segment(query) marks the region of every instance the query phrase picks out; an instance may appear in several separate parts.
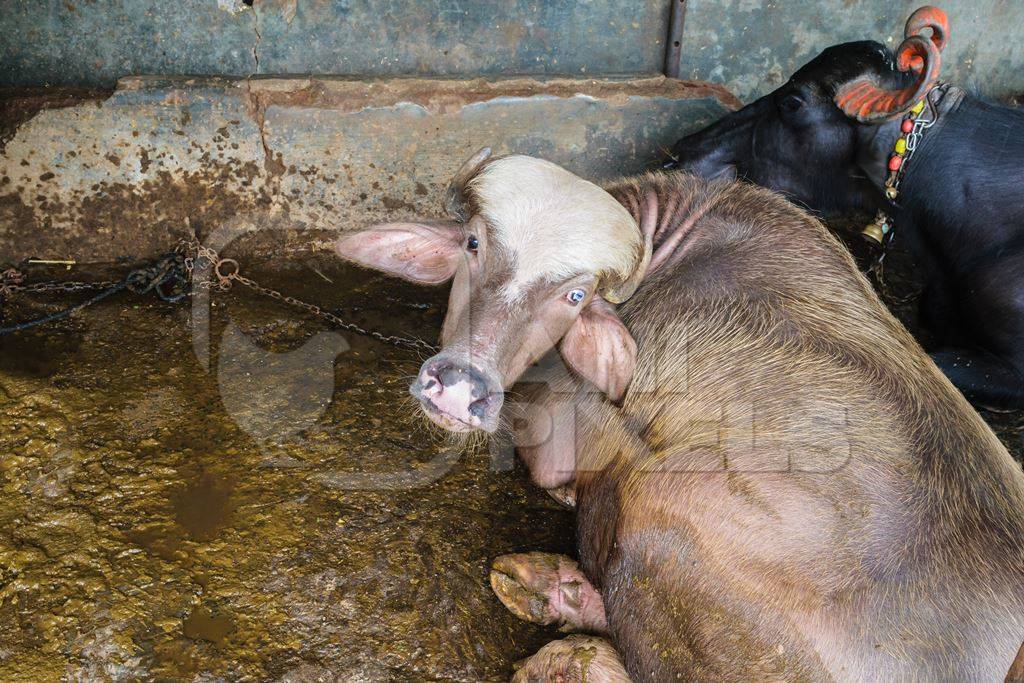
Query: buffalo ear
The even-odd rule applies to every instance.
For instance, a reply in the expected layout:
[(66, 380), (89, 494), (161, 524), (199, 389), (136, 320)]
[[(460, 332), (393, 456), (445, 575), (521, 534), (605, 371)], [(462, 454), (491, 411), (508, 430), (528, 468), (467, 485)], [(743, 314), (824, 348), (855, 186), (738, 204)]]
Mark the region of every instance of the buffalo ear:
[(631, 335), (619, 318), (613, 306), (600, 297), (595, 297), (580, 314), (562, 340), (560, 350), (564, 359), (575, 372), (595, 385), (614, 402), (620, 401), (624, 396), (632, 379), (636, 364), (637, 346)]
[(409, 222), (378, 225), (343, 237), (336, 243), (336, 251), (343, 259), (420, 284), (441, 284), (452, 278), (464, 253), (462, 247), (463, 237), (459, 222)]

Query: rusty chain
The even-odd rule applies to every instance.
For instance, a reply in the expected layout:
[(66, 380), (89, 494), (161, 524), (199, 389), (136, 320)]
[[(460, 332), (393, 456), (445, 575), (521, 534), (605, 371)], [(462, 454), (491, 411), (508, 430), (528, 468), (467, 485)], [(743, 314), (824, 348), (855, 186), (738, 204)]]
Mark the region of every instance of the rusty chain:
[[(223, 258), (214, 250), (193, 237), (181, 240), (172, 254), (165, 257), (148, 270), (167, 271), (169, 258), (178, 258), (184, 270), (186, 280), (191, 283), (193, 288), (226, 292), (236, 282), (261, 295), (303, 310), (343, 330), (362, 335), (396, 347), (436, 352), (436, 346), (416, 337), (384, 334), (347, 321), (317, 305), (309, 303), (262, 285), (251, 278), (242, 275), (240, 266), (235, 259)], [(83, 291), (113, 291), (123, 285), (133, 289), (133, 275), (141, 271), (134, 271), (126, 279), (94, 282), (70, 281), (59, 281), (25, 284), (23, 273), (13, 268), (0, 272), (0, 297), (18, 293), (32, 294), (53, 292), (68, 293)], [(196, 269), (201, 266), (207, 267), (212, 277), (200, 282), (196, 280)], [(79, 305), (72, 307), (69, 311), (84, 307)], [(138, 291), (150, 291), (151, 286)]]
[[(416, 337), (396, 335), (386, 335), (380, 332), (368, 329), (347, 321), (317, 305), (309, 303), (262, 285), (252, 279), (241, 274), (240, 266), (235, 259), (221, 258), (216, 251), (193, 238), (182, 240), (178, 247), (185, 255), (185, 269), (194, 286), (221, 291), (228, 291), (234, 281), (261, 295), (304, 310), (313, 315), (329, 322), (335, 327), (377, 340), (393, 346), (436, 352), (437, 346)], [(194, 273), (200, 259), (206, 261), (214, 278), (203, 282), (196, 283)]]
[(113, 280), (94, 282), (68, 281), (60, 281), (24, 284), (24, 275), (12, 267), (0, 273), (0, 296), (16, 293), (42, 293), (53, 292), (70, 293), (80, 291), (92, 291), (108, 289), (119, 283), (121, 280)]

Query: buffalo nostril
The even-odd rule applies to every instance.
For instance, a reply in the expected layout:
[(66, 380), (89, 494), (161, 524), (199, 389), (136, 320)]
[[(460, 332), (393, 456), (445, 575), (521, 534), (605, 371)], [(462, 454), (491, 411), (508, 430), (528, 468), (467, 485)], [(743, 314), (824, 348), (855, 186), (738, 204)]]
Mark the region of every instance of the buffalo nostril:
[(433, 375), (443, 387), (450, 387), (462, 381), (472, 380), (470, 375), (460, 367), (450, 364), (446, 364), (436, 369)]
[(489, 398), (485, 397), (474, 401), (470, 404), (468, 409), (470, 414), (478, 419), (483, 419), (490, 404)]
[(422, 385), (424, 390), (431, 390), (434, 386), (438, 384), (438, 381), (434, 379), (431, 379)]

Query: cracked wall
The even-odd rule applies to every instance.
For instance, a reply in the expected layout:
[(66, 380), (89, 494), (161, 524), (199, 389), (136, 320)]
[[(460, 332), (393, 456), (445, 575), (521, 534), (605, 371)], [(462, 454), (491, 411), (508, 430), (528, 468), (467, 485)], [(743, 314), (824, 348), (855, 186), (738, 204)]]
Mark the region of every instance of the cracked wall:
[(150, 257), (163, 253), (190, 230), (206, 233), (238, 213), (278, 212), (297, 224), (338, 231), (404, 215), (439, 216), (443, 190), (457, 166), (480, 147), (543, 156), (597, 181), (646, 169), (681, 134), (708, 124), (739, 103), (721, 88), (658, 78), (623, 81), (532, 80), (472, 81), (401, 79), (363, 82), (338, 79), (244, 79), (126, 78), (110, 97), (41, 111), (19, 125), (0, 154), (0, 262), (16, 262), (28, 257), (74, 258), (81, 262)]

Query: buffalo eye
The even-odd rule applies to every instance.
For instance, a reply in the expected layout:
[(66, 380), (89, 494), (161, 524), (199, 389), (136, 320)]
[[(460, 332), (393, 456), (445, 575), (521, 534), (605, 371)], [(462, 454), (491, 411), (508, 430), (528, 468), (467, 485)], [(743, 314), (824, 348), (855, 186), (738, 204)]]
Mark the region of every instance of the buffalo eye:
[(566, 299), (574, 306), (579, 304), (586, 296), (586, 293), (583, 289), (577, 288), (572, 290), (566, 294)]
[(799, 95), (793, 94), (789, 94), (782, 99), (779, 103), (779, 106), (782, 111), (789, 113), (794, 113), (800, 110), (804, 105), (804, 101)]
[(470, 235), (467, 240), (466, 246), (467, 250), (474, 253), (478, 250), (479, 244), (478, 238), (476, 236)]

